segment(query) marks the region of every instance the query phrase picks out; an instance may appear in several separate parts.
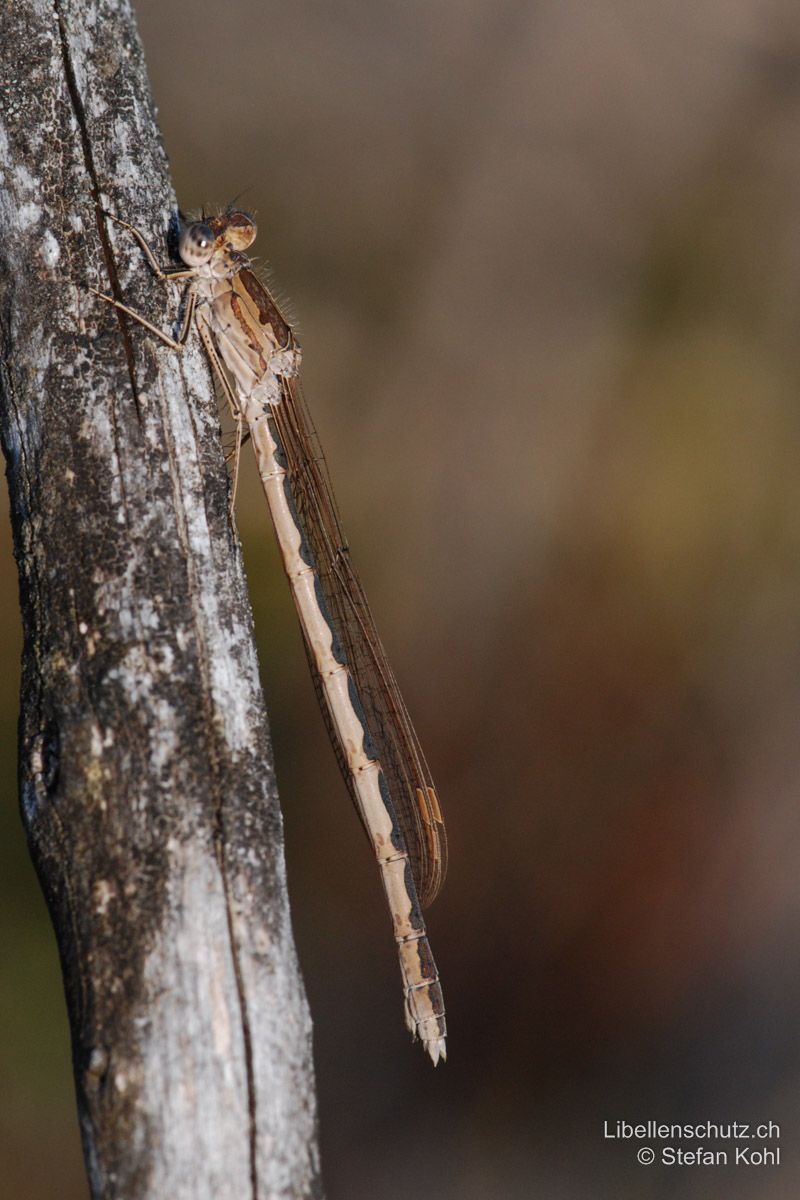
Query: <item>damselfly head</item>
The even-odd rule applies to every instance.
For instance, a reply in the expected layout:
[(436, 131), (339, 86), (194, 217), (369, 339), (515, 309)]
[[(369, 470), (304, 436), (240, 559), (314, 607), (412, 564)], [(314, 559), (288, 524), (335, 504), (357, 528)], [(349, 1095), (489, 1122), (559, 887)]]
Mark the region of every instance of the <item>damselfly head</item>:
[(182, 233), (179, 245), (179, 253), (182, 260), (188, 267), (198, 267), (209, 260), (214, 250), (215, 244), (215, 234), (210, 225), (203, 222), (193, 222)]

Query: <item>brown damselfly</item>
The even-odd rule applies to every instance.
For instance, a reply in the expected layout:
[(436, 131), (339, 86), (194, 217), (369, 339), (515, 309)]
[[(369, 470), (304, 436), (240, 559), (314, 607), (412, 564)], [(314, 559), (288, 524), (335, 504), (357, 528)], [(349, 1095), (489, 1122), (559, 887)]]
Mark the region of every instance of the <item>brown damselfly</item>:
[(299, 382), (300, 351), (295, 334), (245, 254), (256, 237), (256, 225), (248, 213), (233, 209), (187, 226), (179, 243), (183, 267), (162, 269), (142, 234), (127, 222), (111, 218), (135, 237), (155, 275), (165, 282), (186, 282), (184, 319), (177, 338), (172, 338), (133, 310), (100, 292), (96, 294), (128, 315), (174, 350), (180, 350), (195, 326), (237, 425), (234, 490), (243, 428), (247, 427), (302, 631), (316, 690), (337, 758), (378, 863), (392, 919), (404, 988), (406, 1022), (413, 1036), (418, 1036), (435, 1064), (446, 1055), (446, 1028), (442, 993), (420, 908), (437, 895), (445, 875), (447, 855), (444, 825), (430, 772), (378, 634), (360, 581), (352, 563), (318, 440), (304, 403)]

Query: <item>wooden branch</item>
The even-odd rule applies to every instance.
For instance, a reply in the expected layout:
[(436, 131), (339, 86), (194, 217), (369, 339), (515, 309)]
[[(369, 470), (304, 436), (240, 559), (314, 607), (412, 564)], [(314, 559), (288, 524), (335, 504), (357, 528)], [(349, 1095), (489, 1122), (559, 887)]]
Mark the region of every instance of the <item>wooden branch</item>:
[(80, 1121), (92, 1196), (130, 1200), (320, 1196), (309, 1019), (291, 935), (282, 847), (282, 829), (238, 542), (231, 529), (216, 409), (204, 360), (194, 347), (180, 357), (162, 349), (88, 292), (90, 284), (125, 297), (162, 327), (176, 303), (147, 273), (138, 250), (102, 218), (103, 207), (140, 225), (168, 262), (167, 232), (176, 212), (134, 20), (127, 0), (7, 0), (0, 10), (0, 53), (5, 81), (0, 139), (0, 427), (7, 461), (24, 626), (20, 769), (23, 819), (58, 938), (68, 1003)]

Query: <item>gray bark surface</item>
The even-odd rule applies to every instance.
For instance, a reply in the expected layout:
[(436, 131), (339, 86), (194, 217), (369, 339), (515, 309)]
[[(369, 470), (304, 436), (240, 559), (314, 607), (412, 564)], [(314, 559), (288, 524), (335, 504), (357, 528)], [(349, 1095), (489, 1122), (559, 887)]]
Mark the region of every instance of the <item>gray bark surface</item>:
[(0, 424), (8, 472), (24, 627), (20, 769), (22, 809), (28, 840), (55, 927), (65, 980), (80, 1121), (92, 1195), (110, 1200), (320, 1196), (309, 1016), (291, 935), (278, 804), (241, 557), (228, 517), (228, 490), (214, 398), (204, 360), (195, 346), (179, 358), (91, 295), (89, 285), (113, 292), (168, 330), (176, 312), (174, 296), (151, 278), (138, 249), (100, 214), (104, 207), (141, 227), (165, 263), (174, 249), (176, 210), (133, 16), (126, 0), (10, 0), (0, 10), (0, 55), (3, 77), (0, 141)]

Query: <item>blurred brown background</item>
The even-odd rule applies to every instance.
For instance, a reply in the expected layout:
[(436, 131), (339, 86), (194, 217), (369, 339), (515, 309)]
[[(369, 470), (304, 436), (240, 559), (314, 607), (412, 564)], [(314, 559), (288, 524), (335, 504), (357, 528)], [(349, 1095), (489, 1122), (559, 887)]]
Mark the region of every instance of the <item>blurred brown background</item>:
[[(307, 386), (356, 559), (438, 782), (450, 828), (452, 873), (429, 921), (448, 1005), (450, 1062), (434, 1071), (403, 1030), (399, 979), (378, 878), (326, 741), (263, 505), (249, 471), (239, 501), (286, 822), (290, 889), (299, 950), (315, 1023), (324, 1171), (330, 1200), (648, 1197), (782, 1198), (798, 1195), (798, 785), (800, 765), (800, 11), (793, 0), (597, 0), (300, 3), (138, 0), (139, 19), (179, 197), (184, 209), (240, 198), (260, 216), (259, 247), (299, 319)], [(2, 979), (0, 997), (2, 1176), (15, 1200), (85, 1198), (69, 1072), (67, 1032), (53, 939), (26, 855), (14, 798), (18, 609), (7, 519), (2, 522)], [(603, 1120), (780, 1121), (781, 1167), (678, 1168), (636, 1166), (635, 1145), (603, 1140)]]

